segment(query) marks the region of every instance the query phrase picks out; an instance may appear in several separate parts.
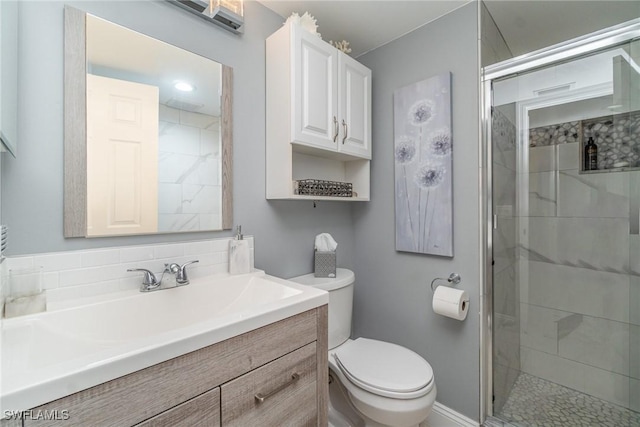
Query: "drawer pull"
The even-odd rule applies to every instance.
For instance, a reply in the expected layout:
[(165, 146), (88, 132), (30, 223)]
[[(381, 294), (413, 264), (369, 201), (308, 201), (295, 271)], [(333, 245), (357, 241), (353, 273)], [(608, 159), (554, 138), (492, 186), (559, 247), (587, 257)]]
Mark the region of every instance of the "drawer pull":
[(284, 389), (289, 386), (295, 383), (301, 376), (297, 373), (293, 373), (290, 380), (270, 392), (266, 394), (259, 393), (255, 395), (255, 399), (260, 403), (262, 403), (267, 399), (271, 397)]

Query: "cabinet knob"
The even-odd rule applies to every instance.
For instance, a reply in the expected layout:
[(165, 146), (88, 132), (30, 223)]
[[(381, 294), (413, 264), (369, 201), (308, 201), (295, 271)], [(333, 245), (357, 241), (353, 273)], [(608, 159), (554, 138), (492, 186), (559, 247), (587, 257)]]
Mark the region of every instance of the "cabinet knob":
[(339, 132), (339, 126), (338, 121), (336, 116), (334, 116), (333, 119), (334, 123), (334, 127), (335, 133), (333, 137), (333, 142), (336, 142)]

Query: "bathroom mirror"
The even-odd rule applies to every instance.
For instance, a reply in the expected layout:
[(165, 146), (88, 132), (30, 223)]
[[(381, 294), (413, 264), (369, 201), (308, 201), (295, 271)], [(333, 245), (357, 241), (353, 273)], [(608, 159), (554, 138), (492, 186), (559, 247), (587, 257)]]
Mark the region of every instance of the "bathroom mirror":
[(97, 237), (230, 229), (232, 225), (232, 161), (232, 68), (68, 6), (65, 10), (65, 158), (64, 237)]

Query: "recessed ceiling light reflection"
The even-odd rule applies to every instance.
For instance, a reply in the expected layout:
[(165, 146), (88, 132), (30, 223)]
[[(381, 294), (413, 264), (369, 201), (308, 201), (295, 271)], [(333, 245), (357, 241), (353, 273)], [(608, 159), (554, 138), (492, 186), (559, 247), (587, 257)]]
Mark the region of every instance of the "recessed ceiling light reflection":
[(186, 82), (182, 81), (178, 81), (174, 83), (174, 88), (180, 91), (185, 92), (191, 92), (194, 90), (194, 86)]

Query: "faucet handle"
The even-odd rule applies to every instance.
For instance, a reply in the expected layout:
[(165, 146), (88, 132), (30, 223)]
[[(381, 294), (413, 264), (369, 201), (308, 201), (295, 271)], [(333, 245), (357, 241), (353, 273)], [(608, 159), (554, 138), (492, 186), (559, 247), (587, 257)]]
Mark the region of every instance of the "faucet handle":
[(192, 260), (194, 261), (187, 262), (180, 266), (178, 271), (176, 274), (176, 282), (179, 284), (185, 284), (185, 285), (189, 283), (189, 279), (188, 281), (186, 266), (199, 262), (199, 260)]
[(131, 269), (127, 269), (128, 272), (143, 272), (142, 290), (150, 290), (157, 287), (161, 284), (157, 279), (154, 273), (149, 270), (141, 268), (135, 268)]

